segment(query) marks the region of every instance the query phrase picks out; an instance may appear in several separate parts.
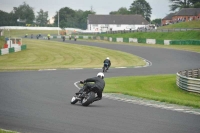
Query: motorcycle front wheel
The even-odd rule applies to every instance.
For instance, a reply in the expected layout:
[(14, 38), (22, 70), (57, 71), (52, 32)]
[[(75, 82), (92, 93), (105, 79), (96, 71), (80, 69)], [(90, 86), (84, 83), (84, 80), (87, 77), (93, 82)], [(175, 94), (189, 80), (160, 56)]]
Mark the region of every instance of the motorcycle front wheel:
[(78, 101), (74, 95), (71, 100), (71, 104), (74, 104), (78, 102)]

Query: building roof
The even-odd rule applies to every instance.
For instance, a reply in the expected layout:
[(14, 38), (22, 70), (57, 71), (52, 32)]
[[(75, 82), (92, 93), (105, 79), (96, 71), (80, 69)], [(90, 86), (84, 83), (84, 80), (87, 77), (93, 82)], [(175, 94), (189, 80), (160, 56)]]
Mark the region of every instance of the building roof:
[(198, 16), (196, 15), (200, 14), (200, 8), (183, 8), (174, 15), (176, 16)]
[(146, 25), (150, 23), (146, 20), (146, 18), (145, 20), (143, 16), (139, 15), (99, 15), (89, 14), (88, 17), (88, 23), (91, 24), (133, 24)]
[(164, 16), (163, 20), (171, 20), (172, 18), (176, 13), (172, 13), (168, 14), (165, 18)]

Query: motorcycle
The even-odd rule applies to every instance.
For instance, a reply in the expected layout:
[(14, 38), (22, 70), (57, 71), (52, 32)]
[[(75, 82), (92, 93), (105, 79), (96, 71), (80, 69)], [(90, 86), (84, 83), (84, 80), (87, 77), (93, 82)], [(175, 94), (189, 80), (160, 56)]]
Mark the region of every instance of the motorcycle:
[(48, 36), (48, 40), (50, 40), (50, 36)]
[(65, 37), (63, 37), (63, 43), (65, 41)]
[(73, 96), (71, 100), (71, 104), (75, 104), (79, 101), (80, 102), (82, 106), (89, 106), (92, 102), (93, 104), (96, 94), (96, 92), (90, 88), (86, 88), (84, 87), (85, 85), (83, 82), (79, 82), (82, 84), (84, 84), (83, 89), (84, 88), (85, 88), (81, 93), (81, 91), (80, 91)]
[(74, 38), (74, 42), (75, 41), (78, 39)]
[(107, 72), (108, 68), (108, 64), (106, 63), (104, 63), (104, 65), (102, 69), (103, 69), (103, 72)]

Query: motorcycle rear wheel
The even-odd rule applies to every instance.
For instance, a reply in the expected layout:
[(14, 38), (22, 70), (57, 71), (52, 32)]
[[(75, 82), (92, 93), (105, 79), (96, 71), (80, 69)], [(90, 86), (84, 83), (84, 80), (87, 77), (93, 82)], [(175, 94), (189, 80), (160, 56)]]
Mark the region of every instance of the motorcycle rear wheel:
[(91, 91), (91, 92), (88, 93), (86, 97), (82, 99), (82, 106), (87, 106), (93, 102), (95, 98), (95, 93)]

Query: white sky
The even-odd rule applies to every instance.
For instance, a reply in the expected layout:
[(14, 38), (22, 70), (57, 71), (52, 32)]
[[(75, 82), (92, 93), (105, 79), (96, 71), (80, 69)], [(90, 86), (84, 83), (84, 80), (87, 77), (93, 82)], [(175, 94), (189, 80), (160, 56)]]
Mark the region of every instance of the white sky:
[[(48, 11), (49, 18), (54, 16), (59, 9), (64, 7), (68, 7), (74, 10), (76, 10), (80, 9), (84, 11), (86, 10), (90, 10), (91, 8), (91, 6), (96, 13), (97, 14), (109, 14), (109, 12), (113, 11), (117, 11), (119, 8), (124, 7), (129, 8), (133, 2), (136, 0), (0, 0), (0, 10), (2, 10), (6, 12), (11, 12), (13, 8), (14, 7), (18, 7), (18, 6), (23, 4), (24, 1), (29, 5), (29, 6), (34, 8), (35, 15), (41, 9), (45, 10), (43, 11)], [(169, 4), (170, 6), (169, 0), (146, 0), (150, 5), (152, 9), (152, 12), (151, 19), (159, 18), (163, 18), (168, 14), (170, 13), (169, 8)]]

